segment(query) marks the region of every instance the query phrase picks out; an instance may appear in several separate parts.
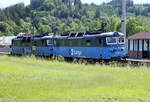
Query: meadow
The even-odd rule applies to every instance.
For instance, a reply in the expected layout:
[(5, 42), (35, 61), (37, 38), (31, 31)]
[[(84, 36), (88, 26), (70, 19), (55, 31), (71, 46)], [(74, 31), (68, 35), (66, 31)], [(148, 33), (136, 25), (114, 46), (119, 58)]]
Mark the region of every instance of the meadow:
[(120, 67), (115, 65), (94, 65), (74, 64), (63, 62), (48, 60), (32, 57), (16, 57), (0, 56), (0, 102), (150, 102), (150, 69), (145, 67), (132, 67), (128, 66), (124, 67)]

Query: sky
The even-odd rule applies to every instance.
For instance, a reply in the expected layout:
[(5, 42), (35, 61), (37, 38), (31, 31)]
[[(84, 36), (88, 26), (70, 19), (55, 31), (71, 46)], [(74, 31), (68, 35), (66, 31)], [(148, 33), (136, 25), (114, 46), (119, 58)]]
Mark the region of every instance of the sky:
[[(104, 2), (108, 2), (112, 0), (80, 0), (84, 3), (91, 3), (100, 4)], [(134, 2), (134, 3), (139, 4), (143, 3), (141, 4), (146, 3), (150, 3), (150, 0), (133, 0)]]
[[(24, 2), (26, 6), (27, 5), (30, 3), (30, 0), (0, 0), (0, 8), (4, 8), (9, 6), (12, 5), (16, 4), (17, 3)], [(111, 0), (80, 0), (84, 3), (91, 3), (100, 4), (104, 2), (108, 2)], [(133, 1), (137, 4), (143, 3), (141, 4), (146, 3), (150, 3), (150, 0), (135, 0)]]

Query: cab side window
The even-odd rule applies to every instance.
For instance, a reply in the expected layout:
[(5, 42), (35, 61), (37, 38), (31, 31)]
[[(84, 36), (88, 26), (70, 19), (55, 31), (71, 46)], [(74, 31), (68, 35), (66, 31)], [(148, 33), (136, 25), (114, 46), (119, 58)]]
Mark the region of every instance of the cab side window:
[(53, 45), (53, 43), (52, 39), (48, 40), (47, 41), (47, 45)]
[(91, 40), (86, 40), (86, 44), (87, 46), (91, 46)]
[(78, 42), (78, 47), (81, 47), (81, 40), (76, 40), (78, 41), (77, 44)]
[(60, 41), (59, 39), (60, 45), (61, 46), (65, 46), (65, 41), (66, 40), (62, 39)]
[(70, 40), (69, 42), (69, 46), (73, 46), (73, 40)]

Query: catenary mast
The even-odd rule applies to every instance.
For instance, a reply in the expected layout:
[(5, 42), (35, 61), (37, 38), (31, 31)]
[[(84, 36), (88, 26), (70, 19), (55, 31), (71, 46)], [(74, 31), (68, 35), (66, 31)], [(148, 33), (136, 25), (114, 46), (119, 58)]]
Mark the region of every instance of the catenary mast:
[(123, 34), (124, 32), (125, 36), (126, 39), (126, 0), (122, 0), (122, 23), (121, 30)]

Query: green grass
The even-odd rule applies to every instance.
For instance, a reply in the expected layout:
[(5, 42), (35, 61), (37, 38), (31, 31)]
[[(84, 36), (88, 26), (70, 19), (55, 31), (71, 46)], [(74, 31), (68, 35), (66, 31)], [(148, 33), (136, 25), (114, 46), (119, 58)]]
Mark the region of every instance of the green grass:
[(128, 66), (126, 67), (118, 67), (114, 65), (110, 66), (92, 65), (83, 65), (64, 63), (66, 62), (51, 61), (33, 58), (28, 57), (24, 58), (9, 57), (5, 56), (1, 56), (0, 59), (0, 102), (150, 102), (150, 69), (146, 68), (133, 68)]

